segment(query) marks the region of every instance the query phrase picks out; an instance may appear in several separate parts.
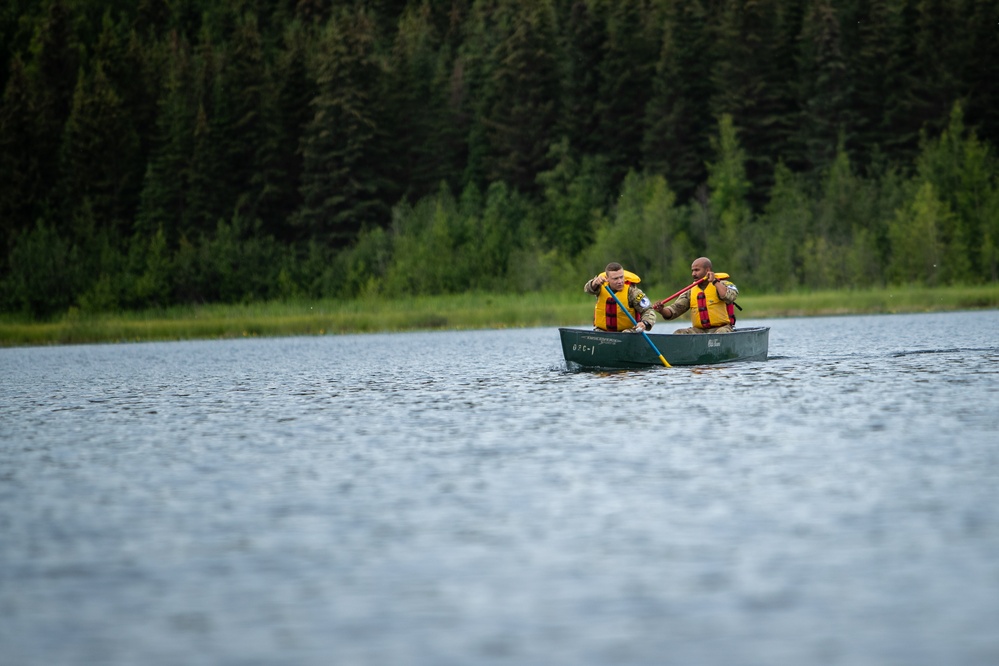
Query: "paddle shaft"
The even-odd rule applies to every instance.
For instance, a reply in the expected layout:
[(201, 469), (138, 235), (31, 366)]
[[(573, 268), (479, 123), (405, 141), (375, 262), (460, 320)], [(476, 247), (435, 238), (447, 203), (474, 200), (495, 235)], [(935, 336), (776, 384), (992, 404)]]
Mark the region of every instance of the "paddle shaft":
[(664, 304), (676, 298), (682, 294), (690, 290), (702, 281), (699, 279), (686, 287), (659, 302), (659, 303)]
[[(703, 280), (698, 280), (670, 296), (656, 303), (656, 307), (660, 308), (666, 305), (670, 301), (676, 298), (682, 294), (692, 289), (693, 287), (698, 285)], [(737, 303), (733, 303), (734, 307), (741, 311), (744, 309)]]
[[(638, 323), (627, 308), (623, 305), (609, 285), (605, 283), (604, 286), (607, 291), (617, 304), (620, 309), (625, 313), (633, 325), (637, 327)], [(645, 339), (655, 352), (658, 357), (665, 367), (671, 367), (664, 357), (643, 329), (641, 333)]]

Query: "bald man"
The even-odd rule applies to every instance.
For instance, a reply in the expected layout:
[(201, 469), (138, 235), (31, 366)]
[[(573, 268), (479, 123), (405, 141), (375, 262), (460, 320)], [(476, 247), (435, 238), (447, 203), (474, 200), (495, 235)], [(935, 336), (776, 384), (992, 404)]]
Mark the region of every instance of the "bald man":
[(665, 319), (669, 320), (691, 311), (692, 327), (675, 330), (675, 334), (729, 333), (734, 330), (735, 320), (734, 305), (738, 295), (738, 288), (728, 280), (730, 276), (726, 273), (714, 273), (711, 260), (706, 257), (700, 257), (691, 264), (691, 276), (699, 283), (689, 291), (682, 294), (670, 306), (661, 301), (652, 307)]

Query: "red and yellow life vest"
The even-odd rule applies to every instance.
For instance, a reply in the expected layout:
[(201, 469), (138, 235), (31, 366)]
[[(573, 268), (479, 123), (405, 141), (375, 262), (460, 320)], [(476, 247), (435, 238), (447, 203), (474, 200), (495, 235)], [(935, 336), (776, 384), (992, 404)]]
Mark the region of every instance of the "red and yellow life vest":
[[(704, 287), (696, 286), (691, 290), (690, 305), (693, 327), (701, 329), (710, 329), (730, 324), (734, 326), (736, 319), (734, 305), (720, 300), (715, 284), (708, 284)], [(715, 273), (715, 277), (720, 280), (729, 279), (729, 274), (723, 273)]]
[[(616, 301), (608, 294), (607, 283), (601, 286), (597, 297), (594, 314), (594, 327), (606, 331), (624, 331), (635, 326), (625, 313), (620, 311)], [(616, 296), (638, 322), (639, 315), (630, 305), (628, 299), (630, 285), (639, 283), (641, 279), (635, 274), (625, 270), (625, 283), (620, 292), (616, 292)], [(606, 273), (600, 274), (606, 277)]]

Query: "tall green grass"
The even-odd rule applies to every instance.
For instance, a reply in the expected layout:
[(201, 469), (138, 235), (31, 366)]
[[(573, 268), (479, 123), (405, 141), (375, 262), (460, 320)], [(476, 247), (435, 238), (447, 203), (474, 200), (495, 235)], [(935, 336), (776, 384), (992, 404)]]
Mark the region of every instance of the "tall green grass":
[[(241, 305), (206, 305), (123, 313), (86, 315), (74, 309), (56, 321), (36, 322), (10, 315), (0, 317), (0, 345), (7, 346), (305, 335), (321, 335), (386, 331), (501, 328), (588, 325), (592, 320), (593, 299), (580, 291), (569, 293), (493, 294), (467, 294), (413, 298), (300, 302), (272, 302)], [(739, 316), (752, 319), (797, 316), (919, 312), (965, 309), (999, 308), (999, 284), (970, 287), (909, 287), (741, 296), (739, 302), (743, 309)], [(646, 290), (653, 299), (659, 295), (651, 288)]]
[(743, 316), (770, 318), (774, 317), (861, 314), (885, 314), (999, 308), (999, 283), (974, 286), (925, 287), (914, 286), (889, 287), (861, 290), (835, 290), (739, 297), (739, 303), (746, 309)]

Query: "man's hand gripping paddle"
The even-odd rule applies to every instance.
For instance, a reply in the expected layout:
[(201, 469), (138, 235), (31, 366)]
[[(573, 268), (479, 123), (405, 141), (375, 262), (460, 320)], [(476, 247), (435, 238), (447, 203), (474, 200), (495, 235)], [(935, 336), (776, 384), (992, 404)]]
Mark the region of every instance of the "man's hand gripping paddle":
[[(630, 312), (621, 302), (611, 288), (605, 282), (604, 287), (617, 304), (620, 309), (626, 314), (634, 326), (638, 325), (635, 319)], [(648, 343), (666, 368), (672, 367), (666, 360), (644, 330), (640, 331)]]
[(703, 280), (699, 279), (691, 284), (670, 296), (654, 304), (653, 309), (660, 312), (668, 303), (699, 284)]

